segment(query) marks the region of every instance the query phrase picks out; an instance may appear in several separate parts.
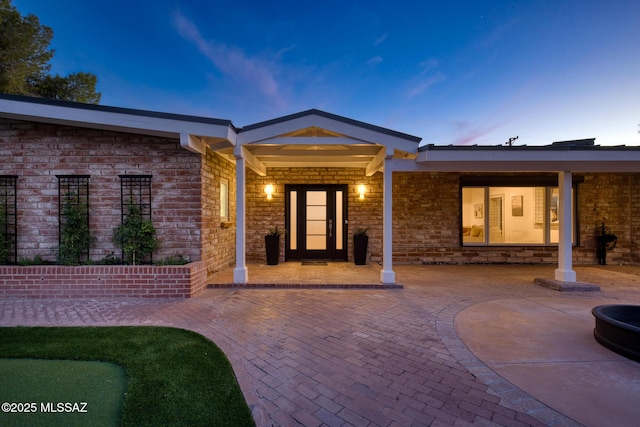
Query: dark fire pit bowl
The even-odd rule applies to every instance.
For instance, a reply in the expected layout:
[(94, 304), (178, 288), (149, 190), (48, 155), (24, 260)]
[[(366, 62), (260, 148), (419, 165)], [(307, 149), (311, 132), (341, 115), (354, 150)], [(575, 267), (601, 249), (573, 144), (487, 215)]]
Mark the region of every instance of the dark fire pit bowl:
[(630, 305), (603, 305), (592, 308), (592, 313), (596, 319), (596, 325), (594, 331), (595, 338), (599, 343), (615, 352), (633, 360), (640, 362), (640, 306)]

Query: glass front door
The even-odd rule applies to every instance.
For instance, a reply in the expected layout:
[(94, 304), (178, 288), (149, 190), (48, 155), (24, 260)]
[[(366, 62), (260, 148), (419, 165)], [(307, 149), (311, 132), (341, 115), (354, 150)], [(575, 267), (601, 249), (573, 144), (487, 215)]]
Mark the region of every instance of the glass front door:
[(347, 185), (286, 185), (286, 227), (288, 231), (285, 237), (286, 244), (285, 259), (334, 259), (346, 260), (347, 256), (346, 247), (346, 215)]

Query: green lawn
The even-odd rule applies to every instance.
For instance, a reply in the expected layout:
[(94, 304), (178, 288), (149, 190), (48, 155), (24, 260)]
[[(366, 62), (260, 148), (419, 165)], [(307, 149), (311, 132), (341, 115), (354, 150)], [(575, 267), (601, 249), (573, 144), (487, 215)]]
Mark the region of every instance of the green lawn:
[[(123, 367), (126, 373), (126, 393), (122, 404), (120, 425), (131, 426), (253, 426), (254, 422), (240, 390), (230, 364), (220, 349), (212, 342), (199, 334), (181, 329), (158, 327), (67, 327), (52, 328), (40, 327), (0, 327), (0, 358), (11, 359), (46, 359), (100, 361), (109, 362)], [(65, 396), (61, 387), (47, 396), (61, 395), (54, 400), (60, 402), (81, 397)], [(0, 383), (0, 402), (5, 395), (5, 382)]]
[(15, 403), (8, 412), (0, 411), (0, 425), (4, 427), (37, 425), (75, 427), (96, 426), (119, 426), (127, 383), (125, 368), (108, 362), (65, 360), (25, 359), (0, 359), (0, 376), (2, 383), (0, 390), (0, 401), (6, 404), (10, 402)]

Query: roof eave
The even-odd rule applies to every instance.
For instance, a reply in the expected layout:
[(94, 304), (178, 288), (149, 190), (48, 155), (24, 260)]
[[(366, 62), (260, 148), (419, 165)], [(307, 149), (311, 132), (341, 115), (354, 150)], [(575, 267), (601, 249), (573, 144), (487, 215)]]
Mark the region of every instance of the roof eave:
[(522, 147), (518, 149), (491, 147), (450, 147), (439, 147), (435, 149), (426, 149), (419, 152), (416, 161), (421, 169), (430, 171), (483, 172), (497, 171), (506, 172), (553, 172), (562, 171), (585, 172), (636, 172), (640, 170), (640, 147), (605, 147), (597, 146), (589, 148), (571, 149), (559, 149), (553, 146), (543, 147)]
[(68, 102), (56, 101), (43, 99), (2, 94), (0, 98), (0, 117), (22, 120), (81, 127), (154, 136), (178, 138), (183, 134), (197, 135), (202, 137), (228, 140), (231, 145), (235, 138), (235, 129), (230, 120), (212, 119), (146, 111)]

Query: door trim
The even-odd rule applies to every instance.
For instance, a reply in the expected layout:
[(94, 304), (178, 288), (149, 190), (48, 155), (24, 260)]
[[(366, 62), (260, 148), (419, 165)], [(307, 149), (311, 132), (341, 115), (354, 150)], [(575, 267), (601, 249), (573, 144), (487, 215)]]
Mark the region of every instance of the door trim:
[[(348, 184), (285, 184), (285, 227), (288, 231), (285, 237), (285, 260), (319, 259), (347, 261), (348, 257), (348, 229), (347, 212)], [(327, 248), (323, 253), (306, 250), (306, 226), (305, 215), (307, 191), (321, 191), (326, 190), (328, 194), (327, 201), (327, 221), (332, 220), (334, 227), (331, 233), (327, 233)], [(335, 199), (337, 191), (342, 191), (342, 249), (336, 249), (336, 235), (335, 231), (336, 212)], [(296, 229), (292, 232), (291, 227), (292, 223), (291, 212), (291, 191), (296, 191), (296, 218), (294, 222)], [(293, 235), (296, 240), (293, 250), (291, 247), (291, 239)]]

